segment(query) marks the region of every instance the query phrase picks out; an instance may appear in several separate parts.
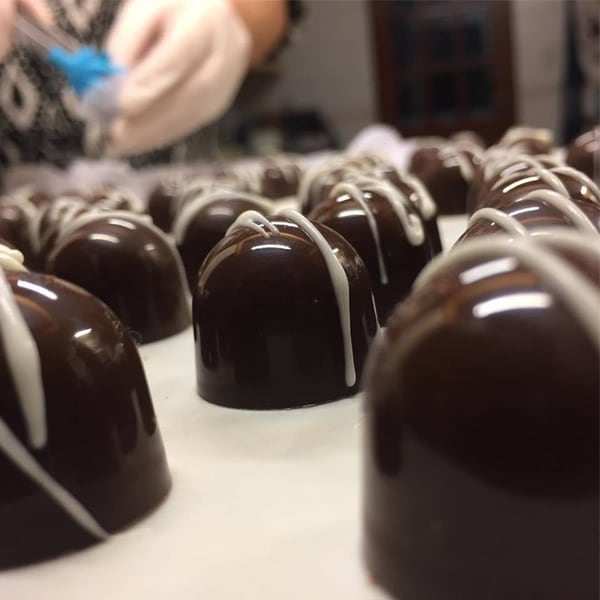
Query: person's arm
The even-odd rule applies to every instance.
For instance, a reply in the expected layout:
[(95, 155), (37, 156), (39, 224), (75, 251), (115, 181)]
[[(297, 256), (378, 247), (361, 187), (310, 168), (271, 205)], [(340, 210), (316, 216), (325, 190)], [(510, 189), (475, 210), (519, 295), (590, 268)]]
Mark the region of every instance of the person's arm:
[(252, 40), (252, 48), (250, 60), (251, 67), (261, 63), (276, 47), (282, 38), (288, 26), (288, 0), (229, 0), (232, 5), (248, 29)]
[(13, 34), (14, 22), (17, 11), (22, 11), (41, 23), (47, 26), (52, 25), (52, 14), (49, 7), (44, 0), (0, 0), (0, 60), (3, 60), (5, 56), (9, 51), (13, 42)]
[(288, 5), (285, 0), (151, 0), (127, 0), (118, 16), (109, 36), (106, 48), (114, 61), (127, 69), (119, 99), (119, 115), (111, 130), (108, 148), (110, 154), (122, 156), (136, 154), (167, 145), (219, 117), (232, 102), (250, 66), (257, 64), (273, 50), (284, 34), (288, 18)]

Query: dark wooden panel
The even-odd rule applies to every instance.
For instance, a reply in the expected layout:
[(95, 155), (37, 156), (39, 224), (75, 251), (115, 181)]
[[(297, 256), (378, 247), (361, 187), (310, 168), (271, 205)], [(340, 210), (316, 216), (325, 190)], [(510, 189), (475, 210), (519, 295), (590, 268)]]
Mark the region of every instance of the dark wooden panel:
[(426, 135), (448, 135), (462, 129), (474, 129), (491, 144), (514, 122), (514, 108), (510, 19), (510, 2), (503, 0), (486, 1), (464, 0), (370, 0), (376, 55), (376, 73), (378, 85), (378, 105), (380, 119), (397, 127), (405, 136)]

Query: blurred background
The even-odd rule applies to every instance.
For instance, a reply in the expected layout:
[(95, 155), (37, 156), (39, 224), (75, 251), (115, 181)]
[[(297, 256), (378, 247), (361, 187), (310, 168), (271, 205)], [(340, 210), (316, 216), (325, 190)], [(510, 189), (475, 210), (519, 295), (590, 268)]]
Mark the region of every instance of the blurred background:
[(362, 128), (377, 121), (395, 125), (404, 136), (447, 135), (463, 129), (474, 129), (490, 144), (514, 123), (553, 129), (558, 143), (567, 141), (599, 121), (598, 70), (600, 0), (496, 0), (476, 1), (446, 0), (302, 0), (304, 14), (290, 45), (274, 60), (250, 76), (236, 104), (219, 126), (219, 138), (233, 152), (268, 153), (280, 150), (304, 152), (343, 146)]

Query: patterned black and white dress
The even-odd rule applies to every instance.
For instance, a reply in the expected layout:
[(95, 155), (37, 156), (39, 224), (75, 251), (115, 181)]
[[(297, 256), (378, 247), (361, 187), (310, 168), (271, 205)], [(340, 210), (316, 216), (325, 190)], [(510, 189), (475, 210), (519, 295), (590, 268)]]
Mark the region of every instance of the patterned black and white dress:
[[(20, 47), (14, 49), (0, 66), (0, 171), (13, 165), (25, 163), (48, 163), (64, 167), (76, 157), (96, 157), (99, 151), (101, 139), (100, 131), (96, 127), (84, 124), (78, 116), (78, 106), (75, 95), (59, 72), (30, 50)], [(58, 27), (81, 42), (101, 47), (110, 29), (120, 4), (120, 0), (47, 0), (54, 13)], [(182, 156), (192, 158), (194, 148), (201, 145), (195, 135), (176, 145), (131, 159), (132, 164), (139, 166), (161, 162), (169, 162)]]

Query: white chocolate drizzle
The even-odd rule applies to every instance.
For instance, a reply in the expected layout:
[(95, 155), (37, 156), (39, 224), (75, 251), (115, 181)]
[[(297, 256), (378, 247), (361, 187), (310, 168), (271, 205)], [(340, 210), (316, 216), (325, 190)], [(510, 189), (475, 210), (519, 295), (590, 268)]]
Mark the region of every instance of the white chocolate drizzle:
[(10, 248), (4, 245), (0, 244), (0, 268), (6, 271), (27, 272), (28, 270), (24, 265), (24, 255), (18, 250)]
[(293, 209), (285, 209), (279, 214), (291, 221), (309, 237), (321, 252), (328, 270), (337, 302), (343, 341), (345, 366), (345, 382), (347, 387), (352, 387), (356, 382), (356, 372), (354, 362), (354, 354), (352, 340), (350, 305), (350, 290), (348, 278), (344, 268), (336, 256), (328, 242), (317, 228), (305, 217)]
[(598, 230), (584, 212), (571, 199), (551, 190), (537, 190), (528, 193), (516, 203), (532, 199), (543, 201), (542, 202), (551, 206), (569, 218), (570, 221), (579, 229), (597, 235), (599, 234)]
[(48, 205), (36, 210), (36, 214), (29, 222), (29, 239), (34, 253), (37, 254), (41, 251), (41, 224), (45, 216), (51, 221), (62, 220), (63, 215), (74, 209), (74, 207), (80, 208), (86, 204), (80, 198), (72, 196), (64, 196), (58, 198)]
[(564, 175), (573, 179), (583, 186), (587, 187), (597, 199), (600, 205), (600, 188), (585, 174), (578, 170), (568, 166), (558, 166), (550, 169), (551, 173)]
[(129, 206), (128, 210), (137, 213), (142, 213), (144, 210), (144, 204), (140, 197), (132, 191), (124, 188), (114, 189), (115, 188), (110, 188), (106, 190), (100, 189), (98, 193), (103, 197), (96, 204), (105, 209), (112, 210), (120, 210), (119, 206), (125, 201)]
[[(498, 236), (483, 236), (454, 247), (447, 255), (434, 258), (418, 277), (413, 288), (418, 289), (445, 270), (463, 261), (482, 260), (489, 256), (504, 256), (513, 257), (543, 280), (570, 310), (596, 348), (600, 351), (600, 293), (597, 288), (567, 262), (547, 247), (528, 238), (509, 239)], [(600, 244), (596, 237), (579, 234), (577, 240), (572, 234), (565, 236), (561, 229), (553, 234), (553, 240), (568, 239), (572, 248), (581, 248), (588, 256), (593, 255), (600, 263)]]
[(524, 140), (522, 138), (531, 138), (549, 144), (553, 143), (553, 134), (551, 130), (546, 128), (538, 128), (527, 126), (515, 126), (508, 129), (500, 140), (499, 144), (502, 146), (511, 146)]
[[(520, 164), (524, 164), (533, 169), (542, 168), (541, 163), (535, 158), (529, 155), (524, 155), (514, 151), (503, 149), (486, 162), (484, 168), (484, 180), (488, 181), (497, 175), (502, 171), (510, 167), (516, 167)], [(504, 177), (512, 176), (515, 172), (509, 172)]]
[(487, 221), (495, 223), (499, 227), (507, 233), (517, 236), (528, 236), (529, 234), (526, 228), (516, 219), (500, 210), (493, 208), (486, 207), (476, 211), (471, 217), (468, 224), (468, 228), (480, 221)]
[[(544, 167), (536, 160), (530, 157), (520, 157), (520, 162), (530, 163), (531, 167), (531, 174), (527, 173), (521, 173), (521, 179), (525, 179), (533, 175), (537, 176), (542, 181), (547, 184), (550, 189), (569, 197), (569, 194), (566, 188), (560, 179), (552, 172)], [(507, 179), (511, 178), (514, 174), (511, 173), (500, 179), (492, 186), (492, 190), (496, 190), (502, 188), (505, 184)]]
[(94, 222), (113, 219), (121, 219), (135, 224), (144, 226), (151, 229), (160, 235), (160, 237), (168, 241), (169, 240), (165, 233), (153, 224), (151, 217), (148, 215), (137, 214), (129, 211), (106, 211), (98, 209), (92, 209), (90, 211), (77, 216), (69, 222), (63, 223), (59, 229), (57, 238), (57, 242), (61, 241), (70, 234), (78, 229)]
[(472, 181), (474, 176), (474, 170), (469, 160), (465, 156), (463, 152), (451, 144), (444, 144), (440, 149), (440, 159), (445, 160), (451, 158), (455, 161), (464, 180), (468, 183)]
[(388, 201), (391, 207), (397, 216), (408, 241), (413, 246), (417, 246), (422, 245), (425, 241), (425, 231), (420, 217), (407, 209), (412, 205), (407, 197), (403, 193), (390, 183), (386, 181), (381, 181), (368, 177), (363, 177), (359, 183), (368, 185), (368, 191), (375, 192), (381, 195), (384, 199)]
[(369, 204), (364, 197), (364, 191), (360, 189), (354, 183), (344, 182), (340, 182), (332, 190), (332, 196), (338, 196), (346, 194), (359, 204), (365, 215), (375, 245), (381, 284), (386, 286), (389, 281), (384, 257), (376, 218)]
[(199, 196), (185, 205), (177, 217), (172, 228), (173, 236), (177, 244), (182, 243), (189, 227), (196, 215), (212, 202), (220, 200), (243, 200), (251, 202), (259, 209), (268, 214), (272, 212), (272, 204), (265, 199), (257, 195), (244, 192), (240, 192), (232, 190), (215, 190)]
[[(0, 269), (0, 336), (5, 358), (13, 380), (24, 419), (29, 442), (34, 449), (42, 449), (47, 443), (46, 409), (40, 358), (36, 343), (18, 306), (4, 273)], [(23, 473), (37, 484), (76, 522), (93, 536), (103, 539), (109, 536), (81, 503), (46, 472), (37, 462), (25, 446), (10, 429), (2, 418), (0, 418), (0, 449)]]
[(414, 176), (408, 173), (401, 173), (402, 180), (409, 186), (414, 189), (416, 198), (415, 202), (424, 219), (428, 221), (432, 219), (437, 213), (437, 207), (430, 194), (422, 182)]
[(225, 234), (229, 235), (237, 230), (241, 228), (248, 228), (258, 233), (264, 237), (269, 238), (271, 234), (279, 235), (279, 229), (273, 224), (263, 215), (256, 211), (250, 210), (243, 213), (234, 221)]

